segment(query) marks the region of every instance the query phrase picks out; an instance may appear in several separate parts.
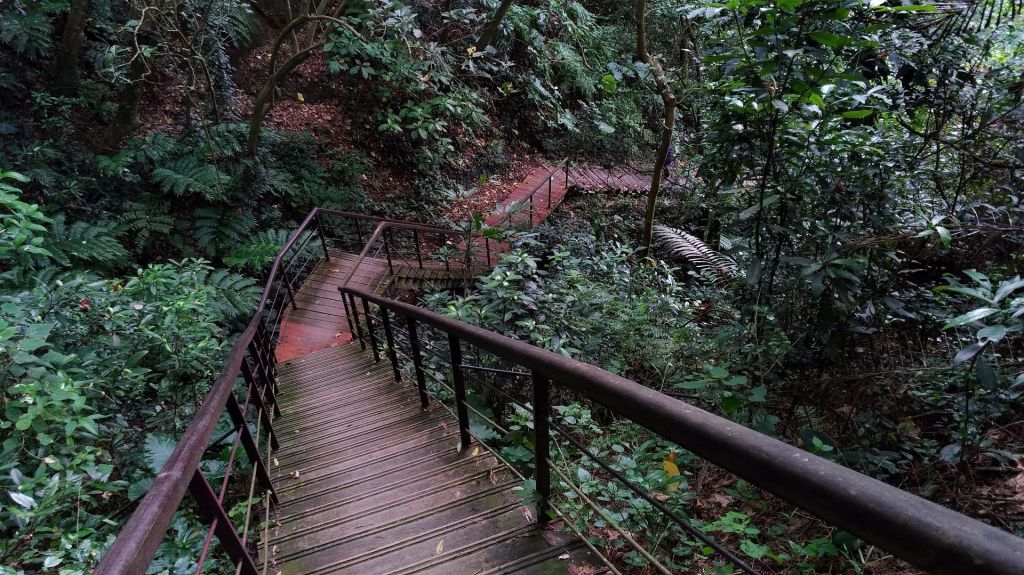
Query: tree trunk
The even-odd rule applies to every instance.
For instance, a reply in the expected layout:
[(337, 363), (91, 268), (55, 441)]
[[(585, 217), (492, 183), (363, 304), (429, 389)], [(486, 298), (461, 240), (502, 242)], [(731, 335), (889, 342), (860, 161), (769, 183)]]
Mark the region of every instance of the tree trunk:
[(476, 45), (476, 50), (481, 51), (493, 42), (496, 38), (502, 22), (510, 9), (512, 4), (512, 0), (502, 0), (500, 5), (492, 18), (485, 27)]
[(61, 45), (54, 64), (54, 76), (52, 89), (55, 93), (63, 95), (77, 95), (80, 85), (79, 58), (89, 11), (89, 0), (71, 0), (69, 12), (63, 31)]
[(653, 240), (653, 229), (656, 206), (666, 165), (668, 153), (672, 143), (676, 104), (674, 98), (665, 102), (664, 121), (662, 128), (662, 138), (657, 153), (651, 187), (648, 193), (646, 206), (642, 241), (644, 253), (649, 253)]
[(657, 201), (673, 136), (677, 100), (669, 85), (667, 78), (659, 62), (647, 52), (645, 21), (646, 9), (646, 0), (638, 0), (635, 13), (637, 29), (637, 58), (650, 66), (665, 107), (664, 112), (661, 141), (657, 152), (651, 186), (648, 193), (642, 240), (644, 254), (649, 253), (653, 240), (653, 227)]
[(122, 91), (119, 101), (114, 127), (115, 135), (119, 138), (129, 135), (140, 124), (138, 110), (142, 94), (144, 77), (148, 68), (142, 54), (137, 54), (131, 64), (129, 71), (129, 82)]

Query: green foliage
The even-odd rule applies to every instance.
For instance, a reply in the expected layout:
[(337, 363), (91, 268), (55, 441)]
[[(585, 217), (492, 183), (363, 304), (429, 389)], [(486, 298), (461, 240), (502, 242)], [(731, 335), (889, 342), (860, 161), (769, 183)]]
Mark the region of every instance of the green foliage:
[(29, 181), (26, 177), (17, 173), (0, 170), (0, 211), (0, 261), (8, 265), (17, 264), (31, 268), (34, 256), (47, 256), (51, 254), (43, 246), (45, 239), (45, 224), (51, 221), (40, 212), (38, 206), (25, 203), (20, 198), (19, 190), (3, 180), (10, 180), (23, 183)]
[[(0, 256), (9, 268), (0, 282), (0, 389), (5, 400), (0, 415), (3, 440), (0, 447), (0, 567), (11, 572), (59, 568), (66, 573), (89, 572), (116, 532), (117, 524), (106, 520), (115, 510), (144, 494), (153, 474), (206, 393), (227, 349), (227, 334), (220, 325), (251, 313), (260, 290), (253, 280), (194, 260), (145, 265), (126, 277), (102, 279), (74, 267), (122, 266), (126, 252), (116, 239), (118, 223), (67, 225), (64, 214), (48, 220), (36, 208), (18, 200), (19, 190), (3, 180), (0, 191), (3, 212)], [(175, 572), (188, 568), (203, 538), (194, 535), (164, 550), (158, 563), (179, 564)], [(27, 184), (26, 178), (3, 171), (3, 179)], [(174, 523), (180, 531), (192, 520), (183, 515)]]
[(123, 264), (128, 255), (127, 251), (118, 239), (118, 226), (114, 223), (93, 224), (81, 221), (68, 225), (64, 214), (53, 217), (49, 236), (43, 245), (60, 265), (70, 268), (74, 265), (91, 264), (97, 267), (114, 267)]

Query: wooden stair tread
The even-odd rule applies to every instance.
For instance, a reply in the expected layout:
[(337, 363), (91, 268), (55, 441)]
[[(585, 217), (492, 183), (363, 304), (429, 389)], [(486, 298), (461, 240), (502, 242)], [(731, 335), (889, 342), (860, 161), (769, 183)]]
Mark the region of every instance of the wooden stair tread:
[(271, 550), (271, 572), (292, 575), (388, 573), (569, 573), (569, 564), (587, 559), (579, 554), (580, 542), (550, 544), (533, 519), (536, 512), (525, 507), (513, 490), (520, 480), (482, 445), (458, 452), (458, 425), (447, 410), (436, 404), (422, 410), (414, 383), (396, 382), (387, 361), (376, 363), (355, 341), (278, 364), (282, 411), (277, 434), (282, 446), (273, 453), (271, 471), (280, 501), (266, 547)]

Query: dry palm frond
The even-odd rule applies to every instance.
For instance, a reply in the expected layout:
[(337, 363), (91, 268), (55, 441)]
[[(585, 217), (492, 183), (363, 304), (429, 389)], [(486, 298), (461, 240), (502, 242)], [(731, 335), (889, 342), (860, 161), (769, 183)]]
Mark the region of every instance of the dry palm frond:
[(711, 248), (708, 244), (694, 236), (681, 230), (665, 226), (654, 226), (653, 231), (655, 243), (673, 259), (685, 262), (691, 266), (703, 277), (713, 283), (730, 280), (739, 277), (741, 271), (735, 261)]

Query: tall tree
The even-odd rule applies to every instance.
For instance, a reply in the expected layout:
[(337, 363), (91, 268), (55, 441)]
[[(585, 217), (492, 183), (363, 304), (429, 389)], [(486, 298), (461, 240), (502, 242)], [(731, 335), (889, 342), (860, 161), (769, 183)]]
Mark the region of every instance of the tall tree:
[(500, 5), (495, 13), (485, 27), (476, 45), (476, 50), (480, 51), (484, 49), (496, 39), (501, 23), (511, 8), (512, 0), (502, 0)]
[(635, 12), (637, 29), (636, 58), (649, 66), (664, 104), (663, 123), (661, 127), (661, 138), (657, 152), (651, 186), (648, 193), (644, 219), (642, 243), (645, 252), (649, 251), (653, 241), (653, 229), (656, 206), (672, 140), (677, 100), (672, 90), (661, 64), (648, 51), (646, 33), (646, 0), (638, 0)]
[(89, 0), (71, 0), (68, 15), (63, 32), (60, 49), (55, 60), (54, 69), (53, 91), (59, 94), (70, 95), (77, 94), (80, 84), (79, 59), (87, 21), (90, 4)]

